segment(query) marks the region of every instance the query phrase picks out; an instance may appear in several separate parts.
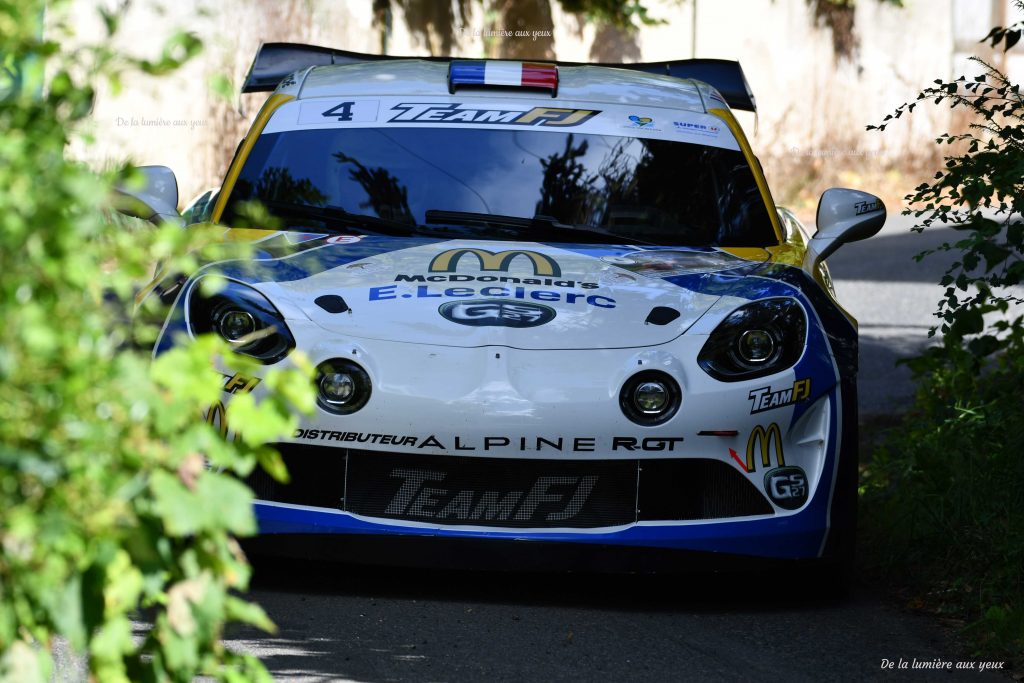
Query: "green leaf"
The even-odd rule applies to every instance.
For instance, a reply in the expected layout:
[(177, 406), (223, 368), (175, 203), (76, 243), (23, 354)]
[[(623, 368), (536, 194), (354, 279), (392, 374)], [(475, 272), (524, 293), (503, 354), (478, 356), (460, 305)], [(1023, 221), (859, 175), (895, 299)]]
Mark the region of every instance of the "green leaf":
[(276, 633), (277, 627), (271, 620), (260, 606), (232, 596), (228, 596), (225, 602), (226, 614), (230, 620), (251, 625), (268, 633)]
[(75, 575), (68, 578), (66, 582), (59, 590), (54, 601), (51, 617), (60, 633), (65, 636), (73, 649), (78, 652), (85, 650), (87, 637), (83, 616), (82, 593), (82, 575)]
[(274, 480), (283, 484), (289, 483), (290, 477), (282, 457), (278, 451), (270, 447), (259, 447), (256, 452), (259, 464)]
[(210, 528), (221, 530), (237, 535), (247, 536), (256, 533), (256, 525), (252, 507), (253, 498), (251, 490), (241, 482), (229, 476), (207, 471), (199, 478), (196, 488), (196, 493), (206, 508)]
[(162, 470), (153, 473), (150, 480), (150, 487), (153, 497), (153, 512), (158, 516), (168, 535), (178, 537), (189, 536), (206, 528), (209, 512), (205, 507), (205, 501), (187, 488), (176, 476)]
[(132, 634), (131, 621), (124, 615), (109, 619), (97, 629), (90, 642), (90, 666), (98, 679), (105, 681), (128, 681), (124, 657), (135, 650)]

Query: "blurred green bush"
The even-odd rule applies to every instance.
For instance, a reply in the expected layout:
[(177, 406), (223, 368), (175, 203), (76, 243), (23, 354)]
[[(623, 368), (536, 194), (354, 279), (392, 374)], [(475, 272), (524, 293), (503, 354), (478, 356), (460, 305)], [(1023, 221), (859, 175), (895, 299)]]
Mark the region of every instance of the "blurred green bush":
[[(237, 595), (247, 587), (251, 571), (233, 536), (255, 532), (250, 491), (237, 479), (261, 462), (283, 477), (278, 456), (258, 444), (295, 428), (295, 411), (313, 408), (310, 378), (294, 370), (267, 373), (261, 385), (271, 390), (267, 400), (231, 402), (227, 417), (243, 438), (228, 442), (200, 417), (203, 409), (221, 400), (224, 378), (213, 366), (253, 372), (218, 339), (201, 338), (153, 359), (137, 341), (155, 337), (142, 322), (131, 323), (135, 291), (148, 280), (158, 259), (171, 273), (195, 268), (192, 252), (213, 240), (204, 230), (168, 226), (126, 230), (108, 212), (112, 184), (134, 181), (128, 169), (94, 171), (66, 157), (67, 144), (80, 136), (100, 84), (118, 88), (122, 75), (134, 70), (157, 76), (171, 72), (200, 51), (198, 40), (185, 33), (173, 34), (156, 60), (133, 59), (111, 50), (109, 40), (67, 49), (71, 31), (62, 2), (47, 2), (43, 35), (44, 0), (0, 2), (0, 323), (0, 680), (43, 681), (52, 675), (51, 651), (57, 636), (86, 657), (92, 678), (105, 681), (192, 680), (198, 673), (230, 681), (269, 678), (259, 661), (227, 651), (219, 639), (227, 622), (274, 628), (262, 610)], [(110, 39), (117, 31), (122, 11), (99, 10)], [(142, 607), (152, 627), (133, 639), (132, 619)]]

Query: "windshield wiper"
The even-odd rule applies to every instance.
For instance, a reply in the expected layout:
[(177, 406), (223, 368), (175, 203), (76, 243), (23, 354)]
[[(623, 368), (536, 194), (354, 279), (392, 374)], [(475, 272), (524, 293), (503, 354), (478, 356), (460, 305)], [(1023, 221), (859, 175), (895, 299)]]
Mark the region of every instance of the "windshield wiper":
[(490, 225), (506, 227), (521, 228), (525, 234), (534, 237), (538, 236), (551, 241), (569, 241), (584, 235), (590, 238), (600, 238), (599, 243), (610, 244), (630, 244), (651, 245), (651, 243), (603, 231), (591, 226), (563, 224), (553, 217), (541, 214), (535, 215), (531, 218), (493, 214), (431, 209), (425, 212), (425, 223), (432, 224)]
[(329, 223), (336, 223), (365, 232), (398, 236), (409, 236), (418, 232), (418, 226), (367, 215), (350, 213), (344, 208), (327, 205), (322, 207), (272, 200), (258, 200), (273, 213), (281, 213), (304, 218), (309, 218)]

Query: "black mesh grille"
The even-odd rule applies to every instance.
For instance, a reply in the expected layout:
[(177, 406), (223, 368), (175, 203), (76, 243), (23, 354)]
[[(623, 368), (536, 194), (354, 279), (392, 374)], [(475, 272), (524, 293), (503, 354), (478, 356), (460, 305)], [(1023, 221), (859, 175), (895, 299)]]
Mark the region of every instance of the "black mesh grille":
[(283, 444), (279, 446), (292, 479), (288, 485), (277, 484), (259, 469), (247, 478), (258, 499), (340, 509), (370, 517), (399, 519), (439, 524), (531, 528), (591, 528), (620, 525), (640, 520), (695, 520), (770, 514), (774, 511), (761, 493), (741, 474), (724, 462), (698, 459), (638, 460), (526, 460), (398, 454), (324, 447)]
[(345, 483), (346, 450), (335, 448), (282, 444), (275, 446), (281, 453), (289, 473), (290, 483), (279, 484), (258, 467), (246, 480), (258, 499), (279, 502), (331, 508), (342, 508)]
[(639, 520), (697, 520), (772, 514), (773, 509), (766, 499), (735, 467), (721, 461), (698, 459), (675, 459), (671, 460), (645, 460), (640, 463), (638, 514)]

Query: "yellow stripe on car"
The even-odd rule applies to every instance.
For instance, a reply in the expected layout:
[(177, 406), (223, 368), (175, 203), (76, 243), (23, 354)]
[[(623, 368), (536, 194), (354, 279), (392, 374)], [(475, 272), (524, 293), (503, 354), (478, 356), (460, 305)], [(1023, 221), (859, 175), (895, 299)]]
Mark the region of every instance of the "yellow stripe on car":
[(776, 208), (760, 165), (749, 144), (741, 127), (730, 110), (721, 108), (712, 108), (707, 112), (714, 115), (726, 123), (740, 147), (754, 176), (757, 185), (780, 243), (784, 241), (784, 234), (778, 219)]
[(284, 104), (295, 99), (293, 95), (274, 94), (265, 102), (243, 142), (229, 169), (219, 195), (211, 217), (211, 222), (219, 222), (226, 207), (227, 202), (243, 166), (256, 142), (274, 112)]

